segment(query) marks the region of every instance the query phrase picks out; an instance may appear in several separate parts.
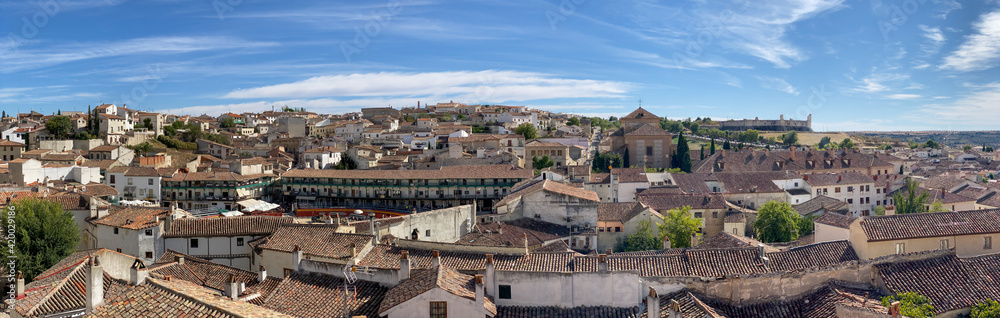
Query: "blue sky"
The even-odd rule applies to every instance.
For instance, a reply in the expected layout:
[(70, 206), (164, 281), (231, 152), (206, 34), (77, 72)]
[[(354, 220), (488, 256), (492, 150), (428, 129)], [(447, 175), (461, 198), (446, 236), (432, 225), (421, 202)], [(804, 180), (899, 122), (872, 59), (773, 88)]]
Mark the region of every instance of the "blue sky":
[(326, 113), (354, 112), (362, 107), (396, 106), (454, 101), (472, 104), (525, 105), (552, 111), (604, 116), (627, 114), (639, 104), (663, 117), (796, 118), (812, 114), (815, 130), (995, 130), (1000, 115), (1000, 1), (904, 0), (662, 1), (466, 1), (444, 2), (417, 0), (357, 1), (150, 0), (146, 1), (95, 0), (0, 1), (0, 107), (8, 112), (80, 110), (103, 103), (125, 104), (134, 109), (190, 114), (257, 111), (288, 105)]

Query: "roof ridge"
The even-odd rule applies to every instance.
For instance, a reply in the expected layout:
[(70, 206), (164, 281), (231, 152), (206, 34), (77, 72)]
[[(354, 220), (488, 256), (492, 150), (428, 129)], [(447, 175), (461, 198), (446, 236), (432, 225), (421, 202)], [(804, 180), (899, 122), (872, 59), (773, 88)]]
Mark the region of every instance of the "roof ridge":
[[(40, 299), (24, 316), (33, 316), (33, 313), (43, 306), (40, 306), (49, 301), (53, 296), (56, 293), (63, 287), (65, 286), (66, 282), (72, 278), (78, 271), (85, 267), (87, 262), (92, 256), (89, 255), (77, 264), (73, 266), (73, 270), (67, 275), (59, 281), (51, 285), (54, 287), (50, 289), (47, 294)], [(50, 277), (56, 273), (54, 273), (48, 277)]]

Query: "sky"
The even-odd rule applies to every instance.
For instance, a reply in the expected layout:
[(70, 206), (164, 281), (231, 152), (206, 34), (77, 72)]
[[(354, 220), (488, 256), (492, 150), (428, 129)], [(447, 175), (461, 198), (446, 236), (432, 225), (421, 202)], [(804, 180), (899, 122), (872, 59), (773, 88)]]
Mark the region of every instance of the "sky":
[(406, 107), (443, 102), (513, 105), (592, 116), (623, 116), (640, 105), (660, 116), (671, 118), (804, 118), (811, 113), (815, 131), (903, 130), (996, 130), (1000, 119), (1000, 1), (908, 0), (740, 0), (608, 1), (584, 0), (473, 0), (448, 2), (428, 0), (321, 1), (187, 0), (0, 0), (0, 107), (9, 114), (34, 110), (47, 114), (112, 103), (134, 109), (192, 115), (271, 110), (286, 105), (323, 113), (346, 113), (365, 107)]

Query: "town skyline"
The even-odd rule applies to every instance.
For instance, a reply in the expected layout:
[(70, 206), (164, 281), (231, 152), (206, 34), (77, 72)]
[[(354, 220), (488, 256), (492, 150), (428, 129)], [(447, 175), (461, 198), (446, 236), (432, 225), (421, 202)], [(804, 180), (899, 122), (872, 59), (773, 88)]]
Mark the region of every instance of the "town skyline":
[(266, 111), (286, 105), (320, 113), (348, 113), (367, 107), (407, 107), (453, 101), (468, 104), (521, 105), (542, 110), (600, 117), (623, 116), (638, 106), (670, 119), (709, 117), (714, 119), (795, 118), (813, 114), (817, 131), (989, 130), (1000, 115), (1000, 81), (995, 74), (1000, 57), (995, 26), (1000, 25), (1000, 6), (995, 2), (957, 4), (951, 1), (858, 4), (835, 0), (786, 2), (767, 5), (744, 3), (704, 4), (699, 2), (606, 4), (574, 1), (533, 3), (488, 2), (458, 5), (426, 1), (392, 1), (365, 5), (309, 2), (290, 6), (263, 2), (164, 2), (90, 1), (26, 3), (0, 2), (8, 33), (0, 46), (0, 106), (10, 114), (34, 110), (47, 114), (110, 103), (146, 111), (193, 115)]

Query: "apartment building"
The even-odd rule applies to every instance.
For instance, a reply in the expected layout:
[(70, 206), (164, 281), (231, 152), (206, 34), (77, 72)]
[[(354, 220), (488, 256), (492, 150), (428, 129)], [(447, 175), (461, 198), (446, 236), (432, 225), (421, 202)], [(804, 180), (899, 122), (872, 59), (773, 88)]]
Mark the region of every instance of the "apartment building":
[(292, 201), (319, 206), (366, 206), (405, 210), (439, 208), (470, 204), (476, 200), (480, 209), (489, 208), (495, 202), (507, 195), (514, 184), (532, 177), (532, 171), (505, 165), (483, 165), (470, 169), (464, 166), (453, 166), (443, 167), (438, 170), (333, 170), (297, 169), (286, 172), (282, 177), (281, 187), (286, 198)]
[(161, 182), (162, 178), (156, 169), (149, 167), (134, 167), (123, 166), (110, 168), (105, 179), (106, 184), (113, 187), (121, 194), (121, 198), (127, 200), (143, 200), (159, 204), (161, 196)]
[(257, 199), (267, 201), (273, 201), (271, 189), (277, 178), (274, 174), (267, 173), (243, 175), (231, 172), (196, 172), (194, 173), (180, 173), (162, 179), (162, 201), (164, 206), (175, 202), (180, 207), (186, 209), (199, 209), (214, 208), (230, 210), (237, 208), (237, 202), (248, 199)]
[(881, 205), (886, 195), (876, 186), (874, 181), (871, 177), (859, 172), (852, 171), (841, 173), (819, 174), (805, 175), (804, 178), (810, 184), (812, 188), (813, 197), (824, 196), (830, 197), (841, 201), (847, 203), (850, 212), (854, 217), (870, 215), (876, 206)]

